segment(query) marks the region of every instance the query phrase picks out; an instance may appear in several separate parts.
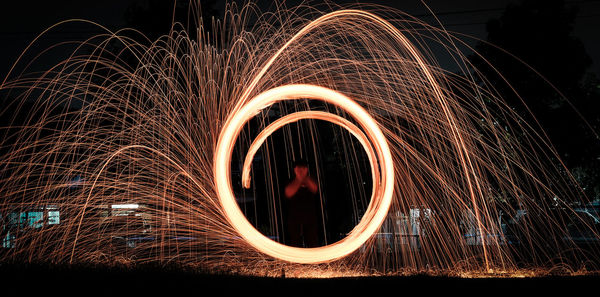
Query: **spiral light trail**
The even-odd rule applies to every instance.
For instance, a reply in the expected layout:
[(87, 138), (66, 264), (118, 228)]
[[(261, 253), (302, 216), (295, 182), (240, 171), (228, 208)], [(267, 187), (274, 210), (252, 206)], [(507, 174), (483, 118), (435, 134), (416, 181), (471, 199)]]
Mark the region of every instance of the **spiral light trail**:
[[(394, 173), (392, 157), (385, 138), (378, 125), (362, 107), (344, 95), (326, 88), (310, 85), (286, 85), (259, 94), (228, 119), (223, 128), (217, 145), (214, 168), (217, 193), (228, 220), (249, 243), (259, 250), (280, 259), (298, 263), (321, 263), (341, 258), (353, 252), (366, 242), (380, 227), (387, 215), (392, 200)], [(235, 140), (246, 122), (261, 110), (280, 100), (297, 98), (318, 99), (338, 106), (346, 111), (358, 121), (365, 130), (374, 147), (382, 174), (375, 180), (373, 188), (373, 195), (368, 208), (358, 224), (347, 237), (333, 244), (315, 248), (300, 248), (283, 245), (266, 237), (254, 228), (237, 205), (230, 182), (230, 163)], [(373, 176), (377, 178), (376, 169), (377, 165), (371, 160)], [(367, 145), (364, 150), (371, 151)]]

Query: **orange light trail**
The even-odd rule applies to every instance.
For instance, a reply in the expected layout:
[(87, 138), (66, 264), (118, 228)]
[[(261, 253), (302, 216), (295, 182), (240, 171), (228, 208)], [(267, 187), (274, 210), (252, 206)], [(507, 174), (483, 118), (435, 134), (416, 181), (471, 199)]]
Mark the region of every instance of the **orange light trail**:
[(250, 170), (254, 156), (266, 139), (275, 131), (287, 124), (304, 119), (314, 119), (327, 121), (339, 125), (353, 134), (364, 148), (370, 161), (372, 170), (373, 180), (379, 180), (379, 170), (376, 159), (376, 155), (372, 147), (369, 143), (369, 139), (362, 132), (358, 127), (349, 121), (337, 115), (331, 113), (319, 111), (302, 111), (289, 114), (277, 120), (264, 128), (251, 144), (246, 155), (242, 171), (242, 186), (245, 188), (250, 188)]
[[(353, 252), (366, 242), (380, 227), (387, 215), (392, 200), (394, 181), (394, 167), (387, 141), (374, 119), (358, 104), (343, 94), (327, 88), (311, 85), (286, 85), (263, 92), (249, 101), (235, 113), (230, 115), (221, 132), (217, 145), (214, 166), (216, 189), (223, 209), (229, 222), (247, 242), (260, 251), (277, 258), (287, 261), (299, 263), (323, 263), (341, 258)], [(313, 248), (301, 248), (284, 245), (268, 238), (254, 228), (239, 208), (232, 189), (230, 175), (230, 169), (231, 157), (236, 140), (245, 123), (263, 109), (281, 100), (290, 100), (303, 98), (321, 100), (327, 103), (335, 105), (347, 111), (365, 130), (367, 137), (371, 140), (377, 156), (380, 161), (379, 165), (382, 173), (379, 180), (374, 180), (373, 195), (368, 207), (362, 219), (344, 239), (326, 246)], [(306, 112), (298, 116), (318, 117), (342, 123), (337, 117), (328, 117), (321, 113)], [(374, 162), (371, 158), (373, 177), (377, 176)], [(372, 151), (362, 139), (362, 143), (366, 151)], [(276, 128), (285, 122), (272, 126)], [(300, 118), (287, 118), (294, 121)]]

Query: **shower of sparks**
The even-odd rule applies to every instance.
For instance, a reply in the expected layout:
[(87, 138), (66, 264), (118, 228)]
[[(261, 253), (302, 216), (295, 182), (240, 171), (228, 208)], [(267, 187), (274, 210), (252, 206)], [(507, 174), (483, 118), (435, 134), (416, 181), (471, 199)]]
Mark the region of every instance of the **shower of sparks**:
[[(262, 14), (252, 3), (240, 8), (229, 4), (223, 20), (213, 22), (209, 33), (199, 24), (197, 36), (191, 36), (176, 23), (170, 33), (149, 44), (136, 40), (134, 30), (107, 31), (80, 43), (68, 58), (42, 73), (7, 76), (0, 88), (8, 107), (1, 114), (13, 124), (1, 128), (0, 175), (1, 261), (118, 264), (155, 263), (188, 265), (214, 271), (223, 270), (262, 275), (315, 276), (363, 275), (382, 271), (394, 273), (445, 272), (468, 277), (484, 272), (500, 272), (511, 276), (538, 274), (558, 268), (570, 272), (598, 269), (598, 248), (581, 249), (571, 234), (585, 234), (590, 241), (599, 242), (596, 228), (572, 206), (587, 199), (542, 132), (522, 119), (502, 99), (458, 49), (469, 46), (449, 32), (431, 26), (401, 12), (387, 8), (362, 6), (324, 11), (305, 6)], [(266, 198), (274, 206), (280, 198), (278, 176), (268, 168), (274, 158), (272, 133), (282, 130), (286, 140), (282, 148), (290, 163), (296, 153), (292, 135), (297, 134), (313, 143), (300, 149), (314, 158), (317, 177), (323, 170), (315, 121), (327, 121), (336, 127), (349, 184), (372, 183), (370, 199), (365, 196), (369, 189), (350, 194), (356, 223), (344, 239), (316, 248), (289, 247), (267, 236), (278, 234), (280, 210), (272, 206), (268, 231), (256, 227), (248, 220), (238, 193), (255, 189), (258, 183), (267, 185)], [(461, 74), (448, 73), (437, 64), (431, 47), (442, 48), (462, 70)], [(367, 157), (372, 174), (364, 177), (359, 173), (360, 155), (352, 141), (358, 141)], [(241, 185), (234, 184), (232, 170), (236, 153), (243, 162)], [(253, 163), (258, 154), (264, 163), (264, 180), (257, 180)], [(510, 233), (504, 226), (507, 215), (517, 222)], [(289, 129), (292, 122), (303, 129)], [(50, 29), (59, 31), (63, 22)], [(25, 122), (16, 115), (26, 113)]]

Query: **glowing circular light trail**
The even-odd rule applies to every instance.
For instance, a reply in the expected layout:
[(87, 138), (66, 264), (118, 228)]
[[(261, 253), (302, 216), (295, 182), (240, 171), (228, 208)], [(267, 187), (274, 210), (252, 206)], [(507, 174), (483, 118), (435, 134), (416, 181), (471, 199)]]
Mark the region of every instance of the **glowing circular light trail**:
[(373, 175), (372, 180), (379, 180), (379, 173), (376, 154), (369, 142), (369, 140), (365, 134), (355, 125), (349, 121), (337, 115), (331, 113), (319, 111), (302, 111), (287, 115), (277, 120), (262, 130), (252, 143), (249, 148), (244, 161), (242, 173), (242, 185), (245, 189), (250, 187), (250, 168), (255, 154), (267, 138), (275, 131), (287, 124), (298, 121), (302, 119), (315, 119), (327, 121), (338, 125), (347, 130), (358, 139), (365, 149), (371, 165)]
[[(392, 200), (394, 177), (393, 163), (387, 140), (375, 121), (365, 109), (346, 96), (336, 91), (315, 85), (297, 84), (286, 85), (268, 90), (256, 96), (235, 112), (229, 116), (220, 133), (215, 153), (214, 168), (216, 191), (225, 215), (230, 223), (247, 242), (261, 252), (282, 260), (299, 263), (321, 263), (341, 258), (353, 252), (366, 242), (380, 227), (387, 215)], [(353, 117), (364, 130), (365, 135), (351, 123), (335, 115), (328, 116), (319, 111), (308, 111), (292, 114), (269, 126), (271, 131), (260, 136), (263, 140), (254, 142), (249, 154), (253, 155), (264, 139), (279, 127), (287, 123), (304, 118), (313, 118), (327, 120), (337, 124), (350, 131), (362, 144), (370, 159), (373, 179), (373, 191), (372, 198), (366, 211), (361, 220), (345, 238), (335, 243), (323, 247), (309, 248), (292, 247), (273, 241), (255, 229), (242, 212), (237, 203), (232, 189), (230, 167), (232, 153), (237, 138), (244, 125), (253, 117), (263, 109), (279, 101), (299, 99), (302, 98), (320, 100), (340, 107)], [(376, 159), (372, 158), (374, 149)], [(244, 170), (249, 170), (247, 165)], [(367, 143), (368, 139), (372, 146)]]

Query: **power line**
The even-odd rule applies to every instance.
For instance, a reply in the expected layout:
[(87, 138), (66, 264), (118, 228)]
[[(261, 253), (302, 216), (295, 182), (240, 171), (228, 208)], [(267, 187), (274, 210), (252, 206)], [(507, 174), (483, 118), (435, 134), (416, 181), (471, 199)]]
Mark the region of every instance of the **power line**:
[[(487, 21), (483, 22), (479, 22), (459, 23), (451, 23), (447, 24), (443, 23), (444, 28), (445, 27), (458, 26), (480, 25), (485, 25), (489, 22)], [(600, 13), (594, 13), (596, 14), (583, 15), (574, 17), (577, 19), (578, 18), (600, 17)]]
[[(483, 8), (479, 9), (461, 10), (450, 11), (419, 14), (415, 14), (411, 16), (418, 17), (427, 17), (440, 16), (455, 15), (473, 13), (489, 12), (493, 12), (504, 11), (508, 7), (496, 7), (494, 8)], [(587, 3), (600, 3), (600, 0), (577, 0), (575, 1), (565, 1), (565, 4), (569, 5)]]

